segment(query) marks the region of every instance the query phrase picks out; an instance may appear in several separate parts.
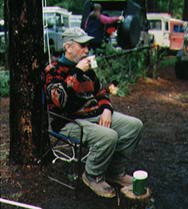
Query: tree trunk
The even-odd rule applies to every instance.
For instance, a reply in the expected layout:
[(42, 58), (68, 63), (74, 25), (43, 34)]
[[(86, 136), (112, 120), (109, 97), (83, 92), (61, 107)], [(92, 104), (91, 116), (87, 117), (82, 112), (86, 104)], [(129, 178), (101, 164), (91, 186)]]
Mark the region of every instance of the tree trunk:
[(26, 1), (28, 0), (21, 0), (17, 1), (13, 0), (5, 0), (7, 7), (8, 26), (9, 36), (9, 48), (8, 52), (10, 75), (10, 162), (15, 164), (22, 163), (27, 164), (35, 161), (40, 149), (42, 142), (43, 110), (42, 106), (41, 85), (41, 74), (43, 55), (43, 38), (42, 15), (42, 1), (36, 0)]
[(184, 4), (183, 13), (183, 20), (188, 21), (188, 0), (184, 0)]

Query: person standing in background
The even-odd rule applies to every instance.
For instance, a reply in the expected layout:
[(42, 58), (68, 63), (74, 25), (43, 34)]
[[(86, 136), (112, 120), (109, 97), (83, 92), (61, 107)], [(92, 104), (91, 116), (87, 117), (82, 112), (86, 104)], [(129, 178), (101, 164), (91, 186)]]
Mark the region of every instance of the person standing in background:
[(90, 36), (93, 36), (94, 38), (91, 43), (91, 48), (95, 50), (97, 49), (95, 48), (100, 48), (103, 40), (104, 38), (104, 27), (105, 25), (114, 23), (120, 21), (121, 21), (125, 18), (123, 16), (119, 16), (109, 17), (101, 13), (102, 8), (100, 4), (94, 4), (93, 7), (93, 9), (90, 13), (85, 22), (84, 27), (85, 32)]

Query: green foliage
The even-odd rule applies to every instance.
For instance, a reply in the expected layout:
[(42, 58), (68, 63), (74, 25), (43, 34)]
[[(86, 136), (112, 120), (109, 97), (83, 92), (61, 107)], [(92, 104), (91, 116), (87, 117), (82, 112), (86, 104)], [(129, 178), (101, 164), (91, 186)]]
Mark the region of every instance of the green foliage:
[[(85, 0), (62, 0), (64, 1), (56, 0), (47, 0), (47, 5), (54, 6), (61, 6), (74, 12), (75, 13), (82, 13), (82, 11)], [(172, 11), (173, 17), (175, 17), (181, 19), (182, 19), (182, 15), (184, 2), (185, 1), (187, 0), (173, 0), (172, 4), (173, 6)], [(170, 0), (166, 1), (162, 0), (159, 0), (154, 2), (157, 4), (157, 11), (160, 12), (168, 12), (169, 10), (169, 4)], [(0, 5), (1, 7), (1, 2), (3, 2), (3, 0), (0, 0)], [(151, 1), (152, 0), (147, 0), (146, 3), (147, 5), (147, 1)]]
[(9, 75), (9, 71), (0, 71), (0, 97), (3, 96), (8, 96), (9, 94), (9, 83), (10, 79)]
[(162, 69), (170, 66), (175, 66), (176, 58), (177, 57), (168, 57), (170, 58), (161, 61), (159, 66), (160, 70), (162, 67)]
[(47, 0), (47, 5), (52, 6), (59, 6), (69, 10), (70, 11), (71, 11), (76, 14), (81, 14), (82, 12), (83, 7), (85, 0), (66, 0), (62, 1), (56, 0)]
[(5, 53), (1, 53), (0, 51), (0, 67), (4, 66), (5, 64)]
[(158, 75), (158, 70), (161, 66), (160, 65), (161, 60), (166, 56), (167, 56), (168, 52), (168, 49), (166, 48), (164, 49), (157, 46), (153, 46), (155, 47), (151, 47), (149, 51), (149, 67), (151, 71), (152, 69), (152, 78), (156, 79)]
[(4, 1), (2, 0), (0, 0), (0, 19), (3, 19), (3, 15)]
[(109, 45), (105, 45), (102, 56), (97, 58), (98, 63), (99, 67), (96, 71), (96, 72), (103, 84), (107, 84), (110, 83), (115, 80), (119, 83), (118, 85), (119, 89), (118, 94), (120, 96), (126, 95), (128, 92), (128, 85), (131, 83), (135, 83), (138, 78), (146, 75), (146, 70), (145, 61), (147, 50), (144, 50), (146, 49), (140, 51), (138, 50), (134, 50), (127, 52), (117, 49), (114, 48)]

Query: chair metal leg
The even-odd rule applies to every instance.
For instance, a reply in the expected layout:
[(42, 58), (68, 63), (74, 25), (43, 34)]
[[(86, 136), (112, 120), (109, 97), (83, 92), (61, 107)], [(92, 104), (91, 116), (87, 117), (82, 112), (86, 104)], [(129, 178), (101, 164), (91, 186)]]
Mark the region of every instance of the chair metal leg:
[(75, 190), (75, 187), (73, 187), (57, 179), (50, 176), (48, 176), (49, 179), (59, 184), (68, 188), (72, 190)]

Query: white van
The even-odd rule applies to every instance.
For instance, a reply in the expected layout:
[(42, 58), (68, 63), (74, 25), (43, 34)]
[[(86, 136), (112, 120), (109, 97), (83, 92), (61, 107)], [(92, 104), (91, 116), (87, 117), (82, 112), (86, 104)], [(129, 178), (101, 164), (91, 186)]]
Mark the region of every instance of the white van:
[(69, 27), (81, 27), (81, 25), (82, 15), (75, 15), (71, 14), (69, 17)]
[(57, 52), (61, 51), (63, 48), (62, 38), (62, 34), (65, 28), (68, 24), (68, 18), (71, 13), (67, 10), (59, 7), (44, 7), (43, 10), (43, 14), (44, 30), (45, 49), (45, 53), (47, 49), (47, 40), (49, 40), (50, 49), (52, 53), (56, 51)]
[[(51, 7), (44, 7), (43, 10), (43, 19), (45, 27), (44, 32), (45, 45), (46, 47), (47, 39), (49, 39), (49, 43), (52, 54), (54, 52), (61, 52), (63, 49), (62, 34), (66, 28), (73, 27), (80, 27), (82, 15), (74, 15), (66, 9), (54, 6)], [(45, 50), (46, 52), (46, 48), (45, 46)]]
[(178, 50), (182, 48), (183, 43), (184, 29), (183, 30), (184, 21), (170, 17), (172, 16), (166, 13), (147, 13), (147, 17), (149, 24), (149, 30), (148, 32), (154, 36), (154, 43), (159, 46), (168, 48), (171, 50)]

